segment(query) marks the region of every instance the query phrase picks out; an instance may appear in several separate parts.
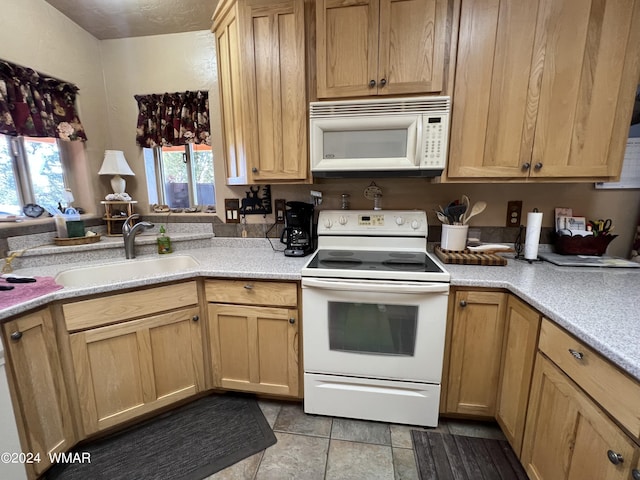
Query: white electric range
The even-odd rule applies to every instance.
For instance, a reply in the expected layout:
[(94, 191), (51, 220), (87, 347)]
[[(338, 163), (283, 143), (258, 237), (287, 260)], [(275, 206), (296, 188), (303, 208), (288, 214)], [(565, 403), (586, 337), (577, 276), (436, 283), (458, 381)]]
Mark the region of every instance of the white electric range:
[(309, 413), (428, 426), (437, 425), (450, 276), (439, 261), (426, 251), (428, 228), (425, 211), (320, 211), (318, 221), (318, 249), (302, 270), (305, 412)]

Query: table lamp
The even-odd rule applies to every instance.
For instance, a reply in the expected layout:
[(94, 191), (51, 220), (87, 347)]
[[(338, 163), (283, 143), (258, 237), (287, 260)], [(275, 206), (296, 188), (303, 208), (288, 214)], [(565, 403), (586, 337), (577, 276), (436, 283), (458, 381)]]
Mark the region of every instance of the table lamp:
[(129, 175), (136, 176), (129, 166), (122, 151), (112, 150), (106, 150), (103, 163), (98, 173), (100, 175), (114, 175), (110, 182), (114, 193), (121, 194), (125, 192), (126, 182), (120, 175)]

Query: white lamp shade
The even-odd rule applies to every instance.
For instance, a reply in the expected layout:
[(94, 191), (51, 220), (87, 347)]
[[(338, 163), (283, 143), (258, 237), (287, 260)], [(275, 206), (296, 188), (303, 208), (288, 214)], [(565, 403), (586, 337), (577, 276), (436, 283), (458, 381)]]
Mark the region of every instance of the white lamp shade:
[(111, 181), (111, 183), (114, 193), (124, 193), (126, 186), (125, 180), (119, 175), (129, 175), (136, 176), (129, 166), (122, 151), (112, 150), (106, 150), (103, 163), (98, 173), (100, 175), (114, 175)]
[(136, 176), (129, 166), (122, 151), (112, 150), (106, 150), (103, 163), (98, 173), (100, 175), (129, 175)]

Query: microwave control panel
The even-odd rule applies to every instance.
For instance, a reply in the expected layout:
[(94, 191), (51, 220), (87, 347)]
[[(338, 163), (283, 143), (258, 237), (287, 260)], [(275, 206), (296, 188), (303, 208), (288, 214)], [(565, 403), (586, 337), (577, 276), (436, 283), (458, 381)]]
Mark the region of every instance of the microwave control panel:
[(423, 115), (422, 128), (422, 151), (421, 166), (432, 168), (444, 168), (446, 161), (446, 153), (447, 149), (449, 120), (448, 115)]

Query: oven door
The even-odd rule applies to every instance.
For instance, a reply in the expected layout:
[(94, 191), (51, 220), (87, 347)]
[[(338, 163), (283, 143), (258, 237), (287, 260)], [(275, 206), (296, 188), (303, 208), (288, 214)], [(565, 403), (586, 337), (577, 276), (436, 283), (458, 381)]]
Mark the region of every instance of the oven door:
[(449, 283), (303, 278), (302, 285), (304, 329), (303, 336), (305, 373), (313, 373), (432, 383), (440, 383), (442, 370)]

